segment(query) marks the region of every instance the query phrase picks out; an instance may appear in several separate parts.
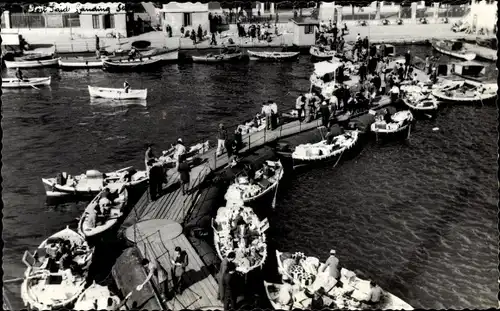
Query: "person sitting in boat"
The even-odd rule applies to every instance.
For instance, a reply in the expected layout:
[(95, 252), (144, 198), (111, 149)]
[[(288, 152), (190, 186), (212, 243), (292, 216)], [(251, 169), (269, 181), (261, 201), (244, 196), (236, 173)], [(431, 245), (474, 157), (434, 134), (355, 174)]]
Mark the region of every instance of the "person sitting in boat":
[(272, 177), (274, 175), (275, 171), (272, 169), (270, 167), (267, 163), (268, 162), (264, 162), (263, 164), (262, 171), (263, 176), (268, 177)]
[(385, 109), (384, 114), (385, 112), (384, 116), (384, 120), (386, 123), (390, 123), (393, 122), (391, 116), (391, 114), (388, 109)]
[(128, 54), (128, 59), (129, 61), (134, 59), (139, 54), (135, 47), (132, 47), (132, 48)]
[(125, 93), (129, 93), (130, 87), (130, 85), (126, 80), (123, 85), (124, 85), (124, 91)]
[(28, 81), (26, 80), (25, 80), (22, 72), (20, 68), (18, 67), (16, 70), (16, 78), (17, 78), (21, 81)]
[(370, 296), (369, 296), (368, 300), (362, 301), (364, 303), (371, 306), (375, 305), (379, 303), (383, 295), (383, 291), (374, 281), (370, 281), (370, 288), (369, 292)]
[(289, 278), (288, 276), (284, 275), (282, 277), (283, 283), (280, 287), (278, 297), (278, 303), (284, 306), (290, 306), (290, 310), (293, 306), (293, 287), (292, 282)]

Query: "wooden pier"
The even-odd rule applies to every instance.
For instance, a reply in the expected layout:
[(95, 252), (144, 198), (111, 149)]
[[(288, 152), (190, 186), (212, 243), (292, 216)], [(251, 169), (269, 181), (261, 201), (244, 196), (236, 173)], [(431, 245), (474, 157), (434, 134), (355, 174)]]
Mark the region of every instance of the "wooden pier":
[[(167, 183), (163, 189), (163, 195), (155, 201), (150, 200), (149, 191), (145, 191), (124, 222), (123, 226), (128, 227), (125, 233), (127, 239), (135, 243), (141, 256), (151, 261), (156, 260), (164, 269), (170, 273), (171, 264), (169, 257), (174, 254), (174, 246), (180, 246), (189, 255), (189, 265), (185, 277), (187, 287), (182, 294), (167, 301), (164, 307), (174, 310), (184, 309), (217, 308), (222, 308), (222, 304), (217, 298), (218, 285), (214, 278), (208, 271), (207, 267), (183, 233), (182, 225), (197, 201), (199, 192), (197, 187), (202, 183), (210, 172), (224, 168), (228, 163), (227, 152), (217, 157), (216, 148), (212, 148), (200, 156), (203, 162), (191, 170), (190, 194), (183, 195), (179, 185), (179, 175), (175, 168), (171, 169), (167, 172)], [(243, 136), (244, 147), (238, 152), (242, 153), (247, 152), (279, 139), (315, 129), (321, 125), (321, 120), (317, 119), (307, 123), (296, 121), (283, 124), (273, 130), (265, 130), (248, 134)], [(383, 96), (372, 109), (379, 109), (389, 104), (388, 96)], [(351, 118), (363, 114), (363, 113), (351, 115)]]

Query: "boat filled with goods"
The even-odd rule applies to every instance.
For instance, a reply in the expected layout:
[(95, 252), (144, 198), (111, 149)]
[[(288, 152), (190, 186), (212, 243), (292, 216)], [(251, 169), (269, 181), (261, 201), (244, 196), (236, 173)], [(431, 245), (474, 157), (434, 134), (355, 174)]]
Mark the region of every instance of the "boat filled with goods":
[(48, 77), (27, 78), (23, 78), (23, 80), (21, 80), (17, 78), (2, 78), (2, 88), (26, 88), (44, 86), (49, 86), (51, 83), (51, 78), (50, 76)]
[(353, 148), (358, 140), (359, 132), (358, 130), (348, 130), (343, 133), (333, 137), (324, 139), (319, 142), (297, 145), (291, 155), (292, 158), (297, 165), (325, 161), (333, 159), (342, 154), (347, 150)]
[(408, 130), (409, 132), (413, 119), (413, 115), (409, 110), (399, 111), (391, 115), (387, 109), (384, 115), (378, 115), (375, 117), (375, 121), (371, 126), (371, 131), (377, 134), (393, 134), (402, 132)]
[(409, 86), (402, 86), (401, 89), (405, 95), (403, 101), (407, 107), (411, 110), (415, 112), (430, 113), (434, 114), (438, 110), (440, 101), (430, 93), (432, 91), (429, 89), (414, 85)]
[(465, 49), (462, 42), (454, 40), (440, 40), (432, 39), (432, 45), (434, 49), (443, 54), (449, 55), (458, 58), (470, 61), (474, 60), (476, 58), (476, 54)]
[(262, 266), (267, 258), (267, 249), (266, 238), (263, 227), (263, 224), (251, 208), (243, 206), (243, 202), (241, 200), (229, 202), (225, 207), (220, 207), (212, 224), (214, 232), (214, 241), (216, 252), (222, 261), (231, 251), (236, 255), (235, 262), (237, 271), (244, 274)]
[[(91, 310), (117, 310), (117, 308), (120, 304), (120, 299), (115, 295), (111, 293), (107, 286), (103, 286), (98, 284), (94, 282), (94, 283), (87, 288), (78, 298), (74, 305), (74, 310), (90, 311)], [(124, 307), (119, 310), (126, 310), (126, 308)]]
[(265, 52), (252, 51), (248, 50), (247, 52), (250, 56), (250, 60), (259, 60), (274, 61), (278, 61), (295, 60), (299, 58), (300, 52), (271, 52), (263, 51)]
[(481, 64), (474, 61), (466, 61), (466, 62), (446, 64), (439, 64), (437, 67), (437, 71), (438, 75), (445, 76), (456, 76), (461, 77), (465, 79), (479, 81), (477, 82), (485, 81), (487, 78), (485, 74), (486, 70), (485, 66)]
[(108, 88), (88, 86), (88, 90), (91, 97), (111, 99), (121, 100), (136, 99), (145, 100), (147, 97), (147, 89), (130, 89), (127, 91), (123, 88)]
[(309, 257), (299, 252), (293, 253), (283, 253), (276, 251), (279, 272), (282, 276), (283, 283), (271, 283), (264, 281), (265, 291), (274, 309), (279, 310), (302, 309), (311, 309), (314, 298), (321, 298), (322, 303), (325, 308), (356, 310), (361, 309), (395, 310), (414, 310), (410, 305), (391, 293), (380, 290), (381, 294), (380, 299), (375, 303), (367, 302), (371, 300), (372, 287), (379, 287), (370, 281), (361, 279), (353, 272), (344, 268), (340, 269), (340, 279), (336, 279), (329, 274), (329, 268), (316, 257)]
[(49, 58), (51, 59), (32, 60), (12, 61), (4, 60), (4, 61), (6, 68), (35, 68), (48, 67), (57, 66), (58, 64), (59, 58)]
[(256, 200), (277, 189), (279, 183), (284, 174), (283, 166), (280, 161), (269, 161), (269, 160), (263, 163), (263, 167), (256, 171), (254, 176), (245, 176), (241, 175), (236, 177), (233, 183), (229, 187), (225, 195), (226, 201), (230, 202), (241, 198), (245, 204)]
[(494, 99), (497, 95), (498, 89), (498, 83), (485, 83), (485, 84), (469, 80), (465, 80), (463, 81), (458, 81), (455, 83), (451, 83), (446, 87), (432, 89), (432, 95), (441, 100), (449, 102), (459, 102), (464, 103), (481, 102)]
[(245, 135), (261, 131), (265, 129), (267, 125), (267, 122), (266, 117), (262, 116), (258, 113), (252, 120), (245, 122), (242, 124), (238, 125), (237, 129), (235, 130), (239, 131), (240, 130), (242, 135)]
[(113, 183), (105, 187), (90, 203), (85, 210), (80, 218), (78, 225), (78, 232), (82, 235), (87, 238), (95, 237), (102, 234), (111, 229), (117, 224), (119, 219), (124, 215), (124, 210), (128, 202), (128, 192), (124, 183)]
[(83, 237), (76, 232), (66, 227), (66, 228), (54, 234), (40, 244), (37, 250), (33, 253), (25, 251), (22, 261), (27, 267), (24, 276), (24, 280), (21, 286), (21, 296), (25, 305), (32, 309), (45, 310), (52, 310), (65, 307), (69, 308), (83, 292), (85, 288), (87, 273), (95, 250), (89, 246)]
[[(186, 151), (184, 161), (191, 165), (201, 160), (200, 156), (207, 152), (210, 147), (208, 139), (207, 141), (190, 146)], [(162, 155), (158, 158), (158, 162), (165, 168), (171, 168), (175, 167), (178, 160), (178, 155), (176, 147), (172, 146), (170, 149), (162, 151)]]
[(138, 171), (131, 167), (127, 167), (113, 172), (103, 173), (96, 170), (89, 170), (84, 174), (73, 176), (64, 172), (60, 173), (57, 177), (49, 178), (42, 178), (43, 183), (48, 197), (54, 197), (70, 195), (96, 195), (107, 185), (117, 182), (124, 183), (129, 187), (135, 187), (145, 183), (148, 181), (147, 171)]
[(329, 49), (328, 47), (320, 46), (311, 46), (309, 52), (313, 58), (324, 60), (329, 60), (338, 55), (338, 52), (334, 50)]

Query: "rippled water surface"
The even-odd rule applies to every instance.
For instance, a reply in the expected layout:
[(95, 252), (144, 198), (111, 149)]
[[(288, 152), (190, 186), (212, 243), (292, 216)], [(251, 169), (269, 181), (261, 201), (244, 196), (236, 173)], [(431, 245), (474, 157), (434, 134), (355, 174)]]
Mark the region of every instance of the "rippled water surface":
[[(297, 175), (286, 189), (282, 189), (272, 224), (271, 239), (283, 251), (301, 251), (324, 258), (331, 247), (336, 249), (340, 259), (348, 268), (360, 270), (415, 307), (428, 308), (485, 308), (497, 306), (497, 201), (496, 156), (497, 152), (496, 107), (455, 106), (443, 108), (436, 121), (419, 121), (409, 143), (368, 144), (359, 155), (334, 168), (314, 169)], [(46, 206), (41, 178), (64, 170), (73, 174), (92, 168), (107, 171), (130, 165), (141, 167), (145, 142), (155, 142), (162, 150), (180, 136), (190, 143), (214, 134), (219, 122), (233, 124), (250, 117), (260, 108), (260, 103), (271, 98), (277, 100), (282, 109), (291, 108), (297, 95), (309, 88), (308, 78), (314, 66), (303, 56), (298, 63), (272, 64), (233, 64), (206, 66), (199, 64), (169, 65), (149, 74), (114, 74), (97, 71), (62, 72), (55, 69), (27, 70), (26, 76), (53, 76), (51, 89), (14, 91), (5, 91), (2, 97), (3, 158), (4, 248), (4, 279), (22, 276), (24, 267), (20, 260), (24, 250), (33, 249), (47, 236), (68, 225), (74, 225), (86, 202), (69, 203), (55, 207)], [(119, 87), (126, 78), (134, 88), (148, 88), (147, 107), (141, 104), (123, 105), (106, 101), (89, 101), (87, 85)], [(9, 285), (7, 294), (18, 296), (18, 287)], [(415, 47), (422, 57), (426, 51), (422, 47)], [(2, 76), (14, 75), (8, 69)]]

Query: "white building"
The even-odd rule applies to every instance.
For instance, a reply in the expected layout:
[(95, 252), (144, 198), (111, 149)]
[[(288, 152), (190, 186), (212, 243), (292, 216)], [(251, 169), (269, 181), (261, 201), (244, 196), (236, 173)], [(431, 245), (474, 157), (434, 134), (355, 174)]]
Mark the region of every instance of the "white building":
[(105, 36), (111, 33), (119, 33), (123, 36), (127, 36), (127, 18), (127, 11), (124, 3), (117, 2), (97, 3), (58, 3), (52, 2), (47, 5), (30, 5), (27, 13), (11, 13), (5, 10), (2, 17), (3, 23), (3, 27), (2, 31), (10, 33), (19, 33), (26, 37), (33, 35), (69, 35), (92, 36), (96, 35), (101, 36)]
[(162, 19), (163, 20), (162, 25), (163, 30), (166, 31), (166, 26), (169, 25), (172, 29), (172, 36), (179, 36), (181, 28), (183, 27), (185, 31), (194, 29), (196, 32), (200, 24), (204, 31), (209, 29), (209, 21), (208, 17), (209, 13), (209, 8), (208, 3), (186, 3), (170, 2), (167, 4), (163, 4), (163, 8), (161, 9)]
[(292, 18), (291, 23), (292, 21), (293, 27), (293, 44), (300, 47), (307, 46), (311, 46), (315, 44), (316, 39), (315, 35), (317, 26), (319, 28), (319, 21), (314, 19), (308, 18), (302, 18), (298, 17), (296, 18)]
[(470, 7), (470, 13), (466, 16), (465, 21), (469, 23), (472, 27), (472, 31), (478, 32), (477, 31), (482, 28), (490, 33), (492, 33), (494, 29), (497, 22), (497, 12), (498, 10), (497, 1), (487, 0), (472, 0)]

